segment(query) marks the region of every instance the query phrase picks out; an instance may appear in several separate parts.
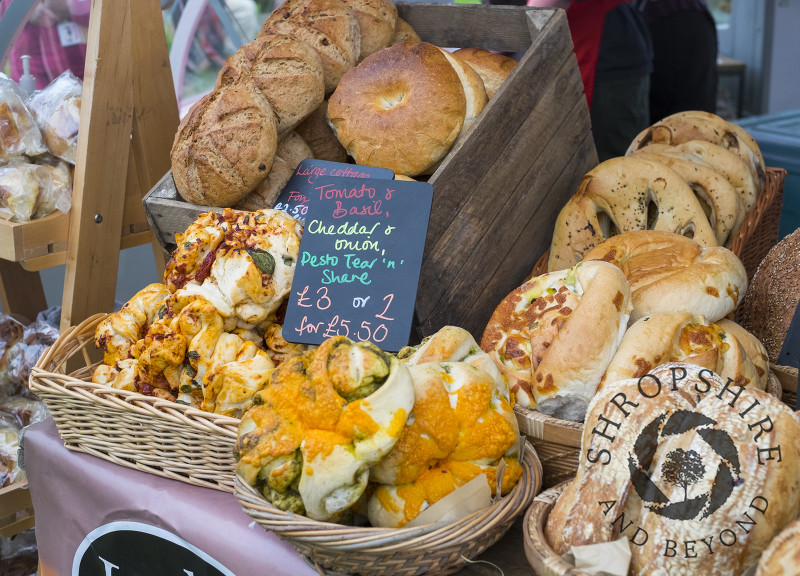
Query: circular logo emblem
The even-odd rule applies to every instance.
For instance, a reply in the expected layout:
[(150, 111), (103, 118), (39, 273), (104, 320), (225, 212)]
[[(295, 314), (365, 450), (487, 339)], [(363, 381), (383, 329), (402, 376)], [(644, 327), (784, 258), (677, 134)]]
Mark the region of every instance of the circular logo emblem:
[[(731, 494), (734, 486), (739, 484), (740, 463), (737, 450), (728, 433), (716, 427), (716, 421), (700, 413), (687, 410), (678, 410), (671, 413), (662, 414), (645, 426), (636, 440), (629, 461), (631, 480), (637, 493), (647, 508), (657, 514), (673, 520), (701, 520), (710, 516), (724, 504)], [(691, 431), (704, 440), (710, 449), (720, 457), (716, 472), (707, 469), (708, 458), (703, 458), (695, 449), (677, 448), (667, 453), (662, 463), (654, 465), (653, 460), (659, 443), (670, 436), (674, 437)], [(668, 484), (678, 488), (674, 493), (682, 494), (683, 498), (672, 502), (653, 479), (660, 466), (660, 485)], [(690, 487), (700, 483), (713, 472), (714, 476), (709, 491), (689, 497)]]

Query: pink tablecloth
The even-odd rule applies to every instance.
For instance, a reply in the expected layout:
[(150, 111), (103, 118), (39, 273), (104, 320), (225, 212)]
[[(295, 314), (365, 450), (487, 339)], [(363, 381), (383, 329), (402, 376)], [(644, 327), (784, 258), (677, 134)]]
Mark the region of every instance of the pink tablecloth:
[[(98, 571), (72, 571), (76, 555), (88, 534), (112, 523), (124, 521), (152, 527), (160, 535), (173, 535), (201, 557), (213, 559), (215, 567), (225, 567), (221, 572), (244, 576), (257, 574), (311, 576), (315, 574), (289, 544), (266, 532), (246, 515), (233, 495), (155, 476), (117, 465), (89, 455), (70, 451), (65, 448), (52, 418), (27, 428), (24, 435), (24, 464), (27, 472), (36, 518), (36, 531), (43, 576), (62, 576), (94, 573), (121, 576), (128, 573), (120, 561), (112, 558)], [(158, 567), (153, 567), (151, 576), (161, 576)]]

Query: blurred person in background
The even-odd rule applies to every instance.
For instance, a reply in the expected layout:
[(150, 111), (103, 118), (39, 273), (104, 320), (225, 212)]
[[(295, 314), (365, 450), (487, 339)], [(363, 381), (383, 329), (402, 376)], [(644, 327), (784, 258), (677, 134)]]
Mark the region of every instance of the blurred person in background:
[(642, 7), (644, 17), (652, 37), (654, 56), (650, 95), (650, 118), (651, 124), (674, 113), (686, 110), (699, 110), (715, 113), (717, 94), (717, 35), (715, 22), (704, 1), (700, 0), (647, 0)]
[[(88, 28), (91, 0), (39, 0), (10, 52), (10, 74), (13, 80), (18, 81), (23, 72), (21, 60), (22, 55), (30, 55), (31, 74), (36, 78), (36, 89), (42, 89), (63, 72), (68, 69), (79, 78), (83, 78), (86, 53), (86, 33)], [(4, 14), (12, 0), (0, 0), (0, 18)]]

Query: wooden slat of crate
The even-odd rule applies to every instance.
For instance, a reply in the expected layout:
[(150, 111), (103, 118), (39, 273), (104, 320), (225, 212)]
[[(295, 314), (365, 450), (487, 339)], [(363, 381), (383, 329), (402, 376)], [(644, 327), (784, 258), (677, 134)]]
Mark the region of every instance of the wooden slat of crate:
[(0, 220), (0, 258), (16, 262), (23, 260), (45, 256), (51, 253), (65, 250), (68, 233), (69, 217), (61, 212), (57, 212), (48, 216), (25, 223), (17, 223)]
[(0, 490), (0, 537), (8, 538), (34, 526), (35, 518), (30, 493), (27, 482), (16, 482)]
[[(525, 53), (519, 64), (495, 95), (466, 136), (460, 140), (430, 179), (435, 191), (416, 306), (418, 336), (428, 335), (447, 323), (462, 326), (479, 338), (487, 321), (500, 299), (524, 280), (539, 254), (548, 248), (556, 215), (576, 188), (582, 176), (597, 163), (586, 102), (564, 11), (506, 6), (398, 3), (399, 15), (410, 23), (424, 40), (444, 47), (474, 47)], [(180, 200), (169, 172), (144, 198), (148, 220), (162, 246), (174, 246), (174, 233), (184, 231), (200, 213), (221, 208), (199, 207)]]

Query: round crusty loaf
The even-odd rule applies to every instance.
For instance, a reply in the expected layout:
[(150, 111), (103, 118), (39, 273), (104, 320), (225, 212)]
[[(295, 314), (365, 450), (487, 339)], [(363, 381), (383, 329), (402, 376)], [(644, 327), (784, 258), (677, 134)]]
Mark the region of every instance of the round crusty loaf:
[(709, 222), (715, 231), (716, 240), (719, 245), (725, 245), (728, 240), (732, 239), (744, 219), (746, 213), (741, 198), (730, 182), (709, 166), (679, 157), (659, 154), (650, 152), (651, 147), (647, 147), (635, 153), (635, 157), (662, 163), (674, 170), (683, 178), (695, 194), (704, 210)]
[(358, 164), (387, 168), (397, 173), (412, 176), (425, 172), (446, 155), (460, 133), (465, 121), (467, 102), (459, 76), (440, 49), (431, 44), (406, 42), (389, 47), (374, 54), (346, 73), (328, 104), (328, 117), (339, 140)]
[(611, 158), (600, 164), (584, 176), (577, 191), (560, 212), (555, 225), (548, 263), (548, 271), (559, 270), (574, 266), (589, 250), (615, 234), (637, 230), (661, 230), (689, 236), (704, 246), (717, 246), (715, 234), (699, 202), (685, 181), (672, 169), (660, 163), (633, 157)]
[(459, 138), (463, 137), (482, 111), (488, 102), (488, 98), (483, 81), (479, 74), (468, 64), (462, 60), (453, 56), (449, 51), (439, 48), (458, 75), (462, 85), (466, 99), (466, 109), (464, 123)]
[(258, 87), (265, 95), (270, 102), (278, 117), (278, 136), (286, 134), (320, 105), (324, 97), (324, 87), (322, 61), (316, 51), (306, 43), (285, 35), (266, 34), (244, 45), (227, 59), (217, 78), (216, 87), (233, 83), (242, 75), (251, 76)]
[(299, 134), (312, 150), (314, 158), (324, 160), (344, 163), (348, 160), (347, 152), (338, 140), (327, 119), (328, 102), (326, 100), (303, 121), (297, 127), (295, 131)]
[(517, 63), (514, 59), (504, 55), (491, 52), (483, 49), (468, 48), (464, 48), (453, 52), (455, 56), (468, 64), (479, 74), (483, 81), (488, 98), (491, 98), (515, 67)]
[(409, 23), (398, 16), (394, 33), (390, 43), (392, 45), (398, 43), (407, 41), (420, 42), (421, 40), (419, 36)]
[(236, 205), (238, 209), (254, 211), (264, 208), (272, 208), (297, 167), (302, 160), (314, 157), (310, 148), (296, 132), (291, 132), (278, 142), (275, 158), (269, 174), (252, 192)]
[(660, 144), (675, 145), (694, 140), (706, 141), (724, 148), (734, 153), (744, 161), (755, 180), (759, 191), (764, 189), (766, 172), (763, 158), (758, 145), (754, 138), (738, 125), (728, 122), (714, 114), (701, 111), (686, 111), (671, 115), (654, 124), (637, 135), (627, 151), (631, 152), (643, 148), (651, 144)]
[(775, 537), (764, 551), (759, 561), (755, 576), (797, 576), (800, 571), (800, 520), (795, 520)]
[(625, 273), (631, 288), (633, 306), (632, 321), (657, 313), (685, 311), (697, 316), (704, 316), (708, 321), (716, 322), (734, 310), (747, 286), (746, 272), (740, 260), (728, 249), (721, 247), (702, 248), (697, 242), (679, 235), (662, 231), (634, 231), (615, 236), (597, 246), (586, 254), (585, 260), (602, 260), (616, 265)]
[(344, 73), (357, 63), (360, 54), (361, 36), (355, 13), (344, 0), (288, 0), (277, 8), (264, 23), (258, 36), (269, 34), (287, 34), (310, 45), (319, 55), (322, 61), (325, 90), (326, 94), (333, 91)]
[(186, 201), (207, 206), (232, 206), (250, 193), (270, 172), (277, 145), (277, 123), (274, 111), (268, 100), (251, 79), (245, 77), (234, 83), (219, 88), (196, 102), (179, 125), (171, 152), (172, 170), (177, 190)]
[(746, 293), (741, 309), (741, 323), (749, 330), (764, 344), (771, 362), (778, 363), (778, 358), (800, 298), (800, 228), (786, 237), (771, 249), (759, 266)]
[(397, 23), (397, 10), (392, 0), (348, 0), (348, 4), (353, 10), (360, 29), (361, 43), (359, 61), (376, 52), (390, 45)]

